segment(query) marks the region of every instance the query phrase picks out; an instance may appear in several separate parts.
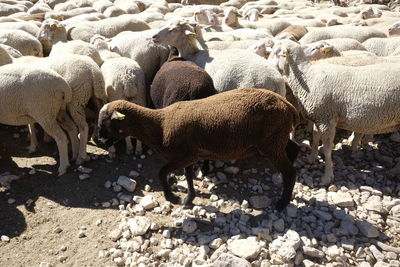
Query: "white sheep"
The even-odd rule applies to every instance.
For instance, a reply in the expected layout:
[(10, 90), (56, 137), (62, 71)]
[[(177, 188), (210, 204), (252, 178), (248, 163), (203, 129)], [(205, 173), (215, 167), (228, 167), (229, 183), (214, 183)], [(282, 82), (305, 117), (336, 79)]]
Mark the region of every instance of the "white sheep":
[(394, 23), (388, 28), (388, 35), (391, 36), (396, 35), (400, 35), (400, 21), (398, 21)]
[(88, 42), (93, 35), (98, 34), (107, 37), (112, 37), (123, 31), (142, 31), (150, 28), (147, 23), (143, 21), (138, 19), (133, 15), (126, 14), (118, 17), (110, 18), (98, 21), (80, 22), (82, 23), (69, 25), (67, 27), (68, 39), (77, 39), (82, 40)]
[(334, 39), (330, 39), (324, 40), (324, 41), (333, 46), (340, 52), (351, 50), (359, 50), (366, 51), (366, 49), (363, 45), (363, 44), (356, 40), (351, 38), (332, 38)]
[(387, 56), (392, 54), (400, 45), (400, 37), (392, 37), (390, 38), (373, 38), (366, 40), (363, 44), (367, 51), (374, 53), (379, 56)]
[(9, 54), (4, 48), (0, 46), (0, 66), (1, 66), (12, 63), (13, 61), (12, 57)]
[(126, 14), (127, 14), (127, 12), (120, 8), (113, 5), (113, 6), (108, 7), (103, 13), (107, 18), (116, 17)]
[(385, 33), (377, 29), (371, 28), (360, 27), (345, 25), (339, 25), (325, 28), (315, 28), (309, 31), (299, 42), (303, 44), (310, 43), (322, 40), (337, 38), (351, 38), (356, 40), (360, 42), (363, 42), (368, 39), (376, 37), (383, 38), (387, 37)]
[(0, 123), (5, 124), (18, 126), (32, 124), (36, 122), (40, 124), (43, 129), (56, 141), (59, 153), (60, 163), (57, 174), (62, 175), (66, 172), (69, 165), (68, 154), (68, 140), (60, 126), (67, 130), (70, 136), (74, 136), (73, 124), (66, 112), (66, 105), (71, 99), (71, 89), (63, 78), (55, 72), (44, 68), (19, 64), (11, 64), (0, 67), (0, 98), (3, 102), (0, 106)]
[(108, 0), (98, 0), (94, 2), (93, 3), (92, 7), (98, 12), (103, 13), (108, 7), (113, 6), (113, 2), (112, 2)]
[[(86, 150), (86, 145), (89, 137), (88, 136), (89, 127), (86, 121), (85, 108), (91, 98), (99, 110), (107, 100), (107, 95), (105, 89), (105, 85), (102, 73), (99, 67), (89, 57), (78, 55), (57, 55), (56, 57), (52, 56), (46, 58), (22, 57), (15, 61), (20, 63), (24, 62), (51, 69), (61, 75), (69, 85), (72, 91), (72, 99), (67, 105), (67, 109), (74, 122), (78, 128), (80, 140), (78, 142), (78, 137), (76, 134), (75, 138), (71, 139), (73, 155), (73, 160), (76, 160), (77, 164), (81, 164), (85, 161), (89, 159)], [(30, 152), (36, 151), (37, 145), (37, 141), (34, 135), (34, 131), (32, 128)]]
[(112, 39), (108, 39), (103, 36), (99, 35), (94, 35), (90, 40), (90, 44), (93, 44), (94, 46), (98, 51), (103, 61), (108, 60), (106, 59), (121, 57), (118, 53), (110, 51), (110, 47), (108, 46), (108, 42), (112, 41), (110, 40)]
[(36, 36), (37, 33), (39, 29), (35, 24), (30, 22), (21, 21), (19, 22), (8, 22), (0, 23), (0, 30), (5, 29), (12, 29), (21, 30), (26, 32), (32, 35), (32, 36)]
[(132, 0), (115, 0), (114, 5), (119, 8), (120, 8), (126, 12), (128, 14), (133, 14), (140, 13), (141, 11), (139, 7), (136, 3), (131, 1)]
[(55, 12), (57, 11), (51, 12), (46, 12), (45, 17), (45, 19), (50, 18), (58, 19), (62, 20), (71, 18), (72, 17), (84, 14), (94, 13), (97, 12), (97, 11), (90, 7), (85, 7), (81, 8), (78, 8), (67, 11), (63, 11)]
[(88, 21), (96, 21), (107, 18), (103, 14), (99, 13), (90, 13), (88, 14), (83, 14), (75, 16), (65, 20), (62, 20), (61, 23), (66, 26), (67, 25), (75, 23), (83, 22)]
[(17, 58), (22, 56), (22, 54), (16, 49), (10, 46), (6, 45), (2, 43), (3, 41), (4, 43), (5, 39), (0, 39), (0, 47), (6, 51), (12, 58)]
[(279, 68), (288, 78), (288, 82), (296, 98), (301, 102), (303, 115), (315, 123), (317, 131), (314, 132), (313, 152), (310, 156), (311, 161), (317, 158), (316, 153), (319, 139), (322, 138), (323, 150), (325, 157), (325, 172), (321, 180), (321, 184), (329, 184), (334, 179), (332, 156), (331, 156), (336, 127), (359, 133), (370, 134), (386, 133), (400, 130), (400, 108), (397, 104), (400, 100), (400, 94), (397, 89), (400, 88), (400, 82), (396, 77), (400, 76), (399, 64), (380, 64), (357, 67), (351, 67), (332, 64), (310, 64), (306, 57), (300, 45), (292, 41), (283, 40), (275, 44), (271, 57)]
[[(138, 63), (131, 59), (124, 57), (114, 58), (105, 60), (105, 61), (101, 67), (105, 82), (105, 86), (109, 102), (116, 100), (126, 100), (145, 107), (146, 105), (146, 90), (145, 75)], [(128, 155), (133, 153), (133, 146), (130, 138), (129, 137), (125, 139), (126, 143), (126, 152)], [(135, 152), (136, 156), (142, 154), (142, 143), (138, 140), (137, 140)], [(114, 147), (109, 151), (115, 151)]]
[(196, 41), (196, 34), (202, 34), (196, 28), (183, 21), (176, 21), (159, 30), (157, 34), (153, 36), (153, 41), (167, 45), (172, 45), (178, 49), (180, 56), (195, 63), (207, 71), (213, 79), (216, 90), (220, 92), (238, 88), (252, 87), (253, 88), (267, 88), (281, 95), (285, 95), (285, 83), (279, 72), (271, 65), (262, 58), (249, 51), (237, 49), (221, 50), (199, 50)]
[(36, 3), (36, 4), (27, 10), (27, 14), (37, 14), (41, 13), (52, 12), (53, 10), (50, 6), (44, 3)]
[(41, 43), (34, 37), (30, 34), (24, 31), (20, 30), (10, 30), (4, 29), (0, 31), (0, 38), (6, 39), (4, 44), (8, 45), (20, 51), (22, 55), (29, 55), (43, 57), (43, 52)]
[(49, 55), (50, 56), (62, 55), (67, 54), (71, 54), (84, 55), (89, 57), (100, 66), (103, 64), (103, 60), (100, 55), (96, 48), (93, 45), (83, 41), (79, 40), (72, 40), (74, 41), (63, 42), (59, 42), (52, 46), (52, 49)]
[(135, 60), (141, 67), (145, 74), (146, 82), (146, 87), (149, 87), (156, 73), (167, 59), (169, 54), (169, 50), (167, 46), (154, 43), (151, 38), (158, 30), (147, 30), (140, 32), (123, 32), (112, 38), (110, 42), (108, 42), (111, 51), (115, 52), (125, 57)]

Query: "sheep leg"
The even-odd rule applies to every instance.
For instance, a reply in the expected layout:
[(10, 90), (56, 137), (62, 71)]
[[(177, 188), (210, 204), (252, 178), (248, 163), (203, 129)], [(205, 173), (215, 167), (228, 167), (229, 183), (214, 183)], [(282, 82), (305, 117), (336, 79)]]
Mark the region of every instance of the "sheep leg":
[(58, 149), (59, 153), (60, 165), (59, 163), (58, 175), (60, 176), (66, 173), (68, 167), (70, 166), (68, 158), (68, 140), (66, 136), (60, 126), (55, 119), (53, 123), (53, 121), (45, 120), (43, 121), (39, 120), (36, 120), (41, 126), (45, 132), (47, 132), (56, 142)]
[(76, 164), (81, 164), (88, 160), (89, 160), (89, 158), (87, 154), (86, 148), (88, 140), (88, 135), (89, 129), (85, 116), (85, 111), (83, 107), (72, 107), (74, 108), (69, 108), (69, 111), (73, 120), (77, 126), (79, 131), (79, 150), (78, 155), (76, 160)]
[(307, 159), (309, 163), (313, 163), (317, 160), (318, 156), (318, 148), (321, 136), (321, 134), (320, 132), (314, 124), (313, 131), (313, 138), (312, 143), (311, 152), (308, 156)]
[(321, 179), (320, 185), (326, 185), (330, 184), (333, 180), (334, 176), (333, 169), (332, 150), (334, 146), (333, 142), (335, 135), (335, 125), (329, 125), (326, 129), (326, 131), (322, 132), (323, 154), (324, 152), (325, 162), (325, 172)]
[(288, 156), (289, 153), (292, 157), (293, 156), (298, 153), (298, 147), (296, 144), (296, 148), (292, 147), (286, 148), (291, 152), (283, 151), (277, 155), (269, 157), (276, 169), (282, 174), (283, 182), (283, 189), (282, 194), (280, 200), (276, 204), (276, 210), (281, 211), (290, 203), (296, 178), (296, 172), (291, 161)]
[(43, 139), (45, 143), (49, 143), (53, 141), (52, 140), (51, 136), (44, 131), (43, 138)]
[(28, 127), (30, 135), (30, 146), (28, 147), (28, 151), (29, 153), (33, 153), (37, 151), (38, 142), (37, 140), (36, 129), (34, 123), (30, 124), (29, 123)]
[(74, 123), (65, 110), (61, 110), (57, 117), (58, 122), (59, 121), (60, 125), (67, 133), (70, 139), (72, 147), (72, 155), (73, 153), (72, 159), (73, 161), (77, 159), (79, 150), (79, 145), (78, 132), (76, 127)]
[(193, 179), (195, 175), (194, 173), (193, 166), (194, 165), (192, 165), (185, 168), (185, 176), (187, 181), (188, 189), (188, 194), (186, 198), (184, 200), (184, 207), (186, 208), (190, 208), (194, 205), (193, 204), (192, 202), (195, 197), (195, 191), (193, 183)]
[(206, 175), (209, 171), (210, 167), (209, 169), (209, 160), (204, 160), (202, 166), (201, 171), (203, 175)]
[(136, 142), (135, 155), (141, 155), (143, 153), (143, 149), (142, 142), (136, 139)]
[(129, 155), (133, 154), (133, 148), (132, 141), (130, 137), (126, 137), (125, 139), (126, 145), (126, 154)]
[[(172, 193), (167, 178), (168, 174), (174, 171), (179, 170), (183, 168), (185, 168), (193, 164), (193, 161), (189, 161), (186, 159), (182, 161), (169, 162), (160, 169), (159, 174), (159, 178), (163, 188), (165, 199), (170, 202), (175, 204), (179, 203), (180, 198)], [(189, 172), (189, 177), (190, 175), (190, 170)], [(189, 185), (189, 180), (188, 182), (188, 187)], [(193, 185), (193, 181), (191, 181), (192, 183)], [(193, 180), (193, 175), (192, 178)]]

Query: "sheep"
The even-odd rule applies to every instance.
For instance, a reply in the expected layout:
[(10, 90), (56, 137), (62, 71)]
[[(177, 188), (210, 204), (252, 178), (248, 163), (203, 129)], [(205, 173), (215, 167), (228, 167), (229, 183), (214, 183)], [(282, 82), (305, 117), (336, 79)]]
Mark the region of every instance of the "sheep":
[[(114, 58), (105, 60), (101, 67), (105, 82), (105, 86), (107, 93), (107, 102), (118, 100), (127, 100), (131, 102), (142, 106), (146, 106), (146, 92), (145, 75), (138, 63), (131, 59), (124, 57)], [(129, 155), (133, 153), (133, 146), (129, 137), (125, 138), (126, 144), (126, 153)], [(141, 141), (137, 140), (135, 152), (136, 156), (142, 154), (142, 146)], [(116, 148), (110, 148), (111, 157)]]
[(97, 0), (99, 1), (95, 1), (92, 6), (96, 11), (102, 13), (109, 7), (113, 6), (113, 2), (112, 2), (108, 0)]
[[(77, 135), (71, 141), (73, 150), (73, 155), (72, 159), (76, 161), (77, 164), (81, 164), (85, 161), (89, 160), (86, 150), (86, 146), (89, 136), (88, 137), (89, 128), (86, 121), (85, 108), (91, 99), (98, 109), (107, 101), (107, 96), (105, 88), (105, 82), (100, 68), (89, 58), (85, 56), (75, 55), (57, 55), (56, 57), (52, 56), (45, 58), (19, 58), (16, 62), (25, 62), (48, 68), (58, 73), (66, 80), (72, 91), (72, 99), (67, 105), (67, 109), (74, 122), (79, 129), (80, 141)], [(31, 153), (36, 151), (37, 145), (36, 139), (33, 135), (33, 140), (29, 149)]]
[(60, 126), (67, 130), (69, 136), (74, 136), (73, 124), (66, 112), (66, 104), (71, 101), (71, 89), (63, 78), (55, 72), (44, 68), (19, 64), (10, 64), (0, 67), (0, 98), (3, 102), (0, 106), (0, 123), (5, 124), (18, 126), (30, 124), (37, 122), (49, 135), (55, 139), (58, 148), (60, 161), (58, 172), (59, 176), (65, 174), (69, 166), (68, 153), (68, 140)]
[(13, 61), (13, 59), (12, 58), (4, 48), (0, 46), (0, 66), (1, 66), (12, 63)]
[(113, 5), (113, 6), (108, 7), (103, 13), (107, 18), (116, 17), (120, 16), (124, 14), (127, 14), (126, 11), (125, 11), (122, 9)]
[(151, 38), (156, 32), (156, 30), (147, 30), (140, 32), (123, 32), (112, 38), (110, 42), (108, 42), (111, 51), (115, 52), (125, 57), (131, 58), (137, 62), (145, 73), (146, 83), (146, 87), (149, 88), (154, 77), (161, 66), (168, 58), (169, 50), (167, 46), (154, 43)]
[(44, 3), (38, 3), (36, 4), (27, 10), (27, 14), (35, 14), (42, 13), (51, 12), (53, 11), (51, 7), (48, 5)]
[(251, 51), (256, 54), (267, 59), (268, 58), (271, 51), (271, 47), (273, 46), (273, 40), (269, 38), (265, 38), (265, 39), (260, 40), (253, 44), (246, 49), (249, 51)]
[(398, 21), (394, 23), (388, 28), (388, 34), (389, 36), (400, 35), (400, 21)]
[(114, 3), (115, 6), (120, 8), (126, 12), (126, 13), (130, 14), (134, 14), (139, 13), (141, 12), (139, 7), (136, 3), (131, 1), (132, 0), (116, 0)]
[(208, 9), (199, 9), (198, 11), (194, 12), (194, 20), (200, 24), (207, 25), (214, 25), (212, 26), (220, 25), (219, 19), (217, 14), (212, 11)]
[(96, 48), (93, 45), (80, 40), (72, 40), (74, 41), (63, 42), (59, 42), (53, 45), (50, 53), (49, 56), (54, 56), (58, 55), (71, 54), (84, 55), (89, 57), (99, 66), (101, 66), (104, 62)]
[(387, 37), (385, 33), (379, 30), (372, 28), (357, 27), (353, 26), (345, 25), (339, 25), (325, 28), (315, 28), (310, 31), (305, 35), (303, 37), (299, 42), (303, 44), (324, 40), (336, 38), (351, 38), (356, 40), (362, 43), (363, 42), (368, 39), (376, 37), (383, 38)]
[(374, 53), (378, 56), (387, 56), (392, 54), (400, 45), (400, 37), (392, 37), (390, 38), (373, 38), (366, 40), (363, 44), (367, 51)]
[(0, 47), (6, 51), (12, 58), (18, 58), (22, 56), (22, 55), (19, 51), (12, 47), (4, 44), (2, 42), (6, 41), (4, 40), (6, 39), (0, 39)]
[(188, 195), (184, 201), (185, 208), (191, 206), (195, 195), (193, 184), (193, 164), (202, 159), (233, 159), (246, 157), (254, 154), (259, 151), (266, 155), (283, 177), (283, 193), (276, 205), (277, 210), (281, 210), (287, 206), (290, 201), (295, 181), (296, 174), (293, 164), (299, 150), (298, 145), (289, 140), (289, 132), (298, 124), (299, 116), (295, 108), (282, 97), (270, 91), (251, 88), (245, 88), (222, 93), (198, 100), (178, 102), (162, 109), (154, 110), (146, 108), (124, 101), (116, 101), (106, 104), (99, 113), (99, 131), (97, 142), (100, 146), (107, 146), (126, 136), (133, 136), (140, 140), (168, 161), (159, 172), (159, 178), (161, 182), (166, 200), (177, 203), (180, 199), (171, 192), (167, 182), (167, 175), (171, 172), (184, 168), (188, 185)]
[(4, 44), (8, 45), (20, 51), (22, 55), (30, 55), (42, 57), (43, 56), (43, 52), (41, 43), (34, 37), (30, 34), (24, 31), (20, 30), (10, 30), (4, 29), (0, 31), (0, 38), (6, 39)]
[(254, 22), (259, 20), (259, 18), (263, 18), (264, 17), (259, 10), (258, 10), (254, 8), (247, 10), (244, 14), (244, 18), (250, 21), (250, 22)]
[(354, 39), (348, 38), (335, 38), (331, 39), (328, 39), (323, 41), (333, 46), (340, 52), (351, 50), (357, 50), (366, 51), (366, 49), (363, 45), (363, 44), (358, 41)]
[(14, 13), (27, 11), (21, 6), (12, 5), (4, 4), (0, 3), (0, 17), (5, 16), (7, 16), (12, 14)]
[(247, 0), (230, 0), (226, 2), (220, 4), (221, 7), (234, 7), (239, 9), (240, 8), (246, 4)]
[(111, 58), (117, 58), (122, 56), (117, 53), (110, 51), (110, 46), (109, 48), (108, 42), (111, 40), (99, 35), (94, 35), (90, 40), (90, 44), (94, 44), (93, 45), (97, 50), (100, 55), (101, 59), (104, 61)]
[(39, 29), (36, 25), (30, 22), (21, 21), (19, 22), (9, 22), (1, 23), (0, 26), (0, 30), (7, 29), (12, 29), (21, 30), (26, 32), (32, 35), (32, 36), (36, 36), (37, 33)]
[(75, 16), (65, 20), (61, 21), (62, 25), (66, 26), (70, 24), (88, 21), (98, 21), (107, 17), (100, 13), (90, 13), (88, 14), (83, 14)]
[[(272, 56), (275, 60), (276, 65), (288, 78), (288, 82), (295, 96), (301, 104), (303, 115), (315, 123), (317, 131), (314, 131), (312, 153), (309, 158), (311, 161), (317, 159), (318, 145), (319, 139), (322, 138), (323, 150), (325, 157), (325, 172), (321, 180), (321, 184), (325, 185), (330, 183), (334, 179), (332, 158), (331, 154), (336, 127), (358, 133), (369, 134), (387, 133), (400, 130), (400, 108), (397, 104), (400, 100), (400, 94), (397, 93), (400, 83), (396, 78), (400, 73), (397, 64), (380, 64), (357, 67), (351, 67), (332, 64), (310, 64), (306, 57), (300, 45), (292, 41), (282, 40), (274, 45)], [(329, 72), (324, 71), (329, 68)]]
[[(306, 27), (305, 26), (297, 25), (290, 25), (276, 35), (277, 39), (280, 35), (284, 34), (288, 34), (291, 36), (293, 36), (293, 38), (295, 41), (299, 41), (308, 31)], [(289, 39), (291, 39), (290, 37)]]
[(310, 44), (304, 45), (303, 44), (302, 48), (304, 51), (304, 53), (308, 60), (313, 61), (324, 59), (324, 58), (339, 57), (341, 56), (340, 52), (333, 46), (328, 43), (328, 42), (324, 41), (321, 41)]
[(67, 28), (68, 36), (68, 40), (77, 39), (89, 42), (90, 38), (91, 37), (96, 34), (99, 34), (106, 37), (112, 37), (123, 31), (142, 31), (150, 28), (147, 23), (143, 21), (138, 19), (133, 15), (123, 15), (118, 17), (105, 19), (98, 21), (92, 21), (76, 24), (68, 25)]
[(228, 41), (214, 41), (206, 42), (208, 49), (215, 50), (222, 50), (235, 48), (242, 49), (247, 49), (247, 48), (251, 51), (255, 52), (258, 48), (258, 46), (262, 46), (264, 39), (263, 39), (259, 41), (253, 40), (248, 40)]
[(45, 19), (49, 18), (60, 19), (68, 19), (75, 16), (85, 14), (93, 13), (97, 12), (97, 11), (90, 7), (85, 7), (81, 8), (77, 8), (72, 10), (67, 11), (51, 12), (46, 12)]
[(176, 21), (159, 30), (160, 31), (152, 37), (154, 42), (176, 47), (183, 58), (192, 61), (207, 71), (211, 76), (214, 82), (215, 88), (220, 92), (238, 88), (252, 87), (261, 88), (267, 88), (285, 96), (285, 86), (283, 78), (277, 70), (262, 58), (255, 55), (249, 51), (236, 49), (222, 50), (199, 50), (196, 41), (196, 35), (200, 38), (199, 34), (201, 34), (197, 27), (193, 27), (186, 22), (182, 21)]

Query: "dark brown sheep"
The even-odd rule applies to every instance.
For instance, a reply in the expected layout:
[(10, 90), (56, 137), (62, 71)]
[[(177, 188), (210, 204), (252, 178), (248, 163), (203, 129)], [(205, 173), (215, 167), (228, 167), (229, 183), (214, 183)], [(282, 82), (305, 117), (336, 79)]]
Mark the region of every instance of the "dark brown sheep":
[(159, 178), (163, 187), (165, 198), (176, 204), (180, 199), (172, 193), (167, 182), (167, 175), (174, 171), (184, 168), (188, 185), (188, 194), (184, 202), (184, 206), (190, 206), (195, 196), (193, 181), (194, 174), (192, 165), (201, 159), (224, 160), (243, 158), (260, 152), (268, 157), (277, 170), (281, 172), (283, 177), (283, 192), (276, 209), (281, 210), (290, 202), (295, 181), (296, 174), (293, 164), (299, 149), (296, 143), (289, 140), (289, 134), (299, 122), (299, 116), (295, 108), (281, 96), (268, 90), (249, 88), (228, 91), (198, 100), (178, 102), (162, 109), (154, 110), (139, 106), (123, 100), (114, 101), (107, 104), (102, 108), (99, 114), (99, 136), (97, 143), (103, 147), (109, 147), (118, 140), (130, 136), (140, 140), (168, 161), (161, 169), (159, 173)]

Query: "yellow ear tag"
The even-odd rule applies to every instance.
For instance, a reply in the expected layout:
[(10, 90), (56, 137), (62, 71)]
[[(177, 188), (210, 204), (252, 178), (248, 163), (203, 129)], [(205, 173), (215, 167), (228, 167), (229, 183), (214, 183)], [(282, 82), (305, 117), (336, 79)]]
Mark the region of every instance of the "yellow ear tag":
[(125, 119), (125, 115), (117, 111), (116, 112), (117, 118), (118, 120), (122, 120)]
[(64, 16), (61, 16), (60, 19), (61, 21), (64, 20)]

